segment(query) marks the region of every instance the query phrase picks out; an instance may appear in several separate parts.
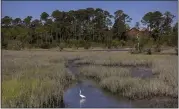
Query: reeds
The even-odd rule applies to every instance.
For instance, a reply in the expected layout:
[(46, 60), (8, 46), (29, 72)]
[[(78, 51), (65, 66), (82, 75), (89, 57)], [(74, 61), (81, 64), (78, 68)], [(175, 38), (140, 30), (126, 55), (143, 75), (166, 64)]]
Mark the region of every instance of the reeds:
[(73, 81), (71, 76), (68, 73), (64, 65), (65, 61), (62, 54), (60, 57), (58, 53), (54, 54), (54, 53), (50, 54), (51, 53), (45, 52), (45, 53), (41, 51), (37, 52), (21, 51), (20, 52), (14, 51), (8, 51), (3, 53), (2, 60), (2, 107), (11, 108), (24, 107), (22, 108), (29, 107), (34, 108), (48, 107), (53, 108), (51, 107), (56, 107), (62, 105), (63, 95), (63, 93), (68, 85)]
[[(62, 99), (63, 92), (65, 91), (66, 85), (73, 81), (72, 77), (68, 73), (65, 67), (65, 63), (70, 60), (78, 58), (81, 60), (75, 60), (74, 63), (79, 65), (79, 74), (82, 76), (94, 78), (98, 81), (101, 87), (113, 93), (127, 97), (133, 99), (141, 99), (155, 97), (166, 96), (178, 98), (178, 60), (176, 55), (141, 55), (143, 54), (132, 55), (126, 52), (68, 52), (46, 51), (4, 51), (3, 49), (2, 56), (2, 107), (55, 107), (61, 103)], [(137, 77), (131, 77), (130, 67), (146, 67), (152, 69), (153, 77), (144, 79)], [(84, 63), (88, 63), (88, 64), (83, 66)]]
[[(157, 96), (157, 97), (164, 96), (178, 98), (178, 65), (177, 56), (173, 55), (174, 56), (168, 55), (150, 55), (152, 56), (144, 55), (133, 55), (122, 53), (117, 55), (116, 53), (108, 54), (104, 55), (104, 53), (99, 53), (96, 57), (93, 55), (90, 57), (86, 58), (82, 60), (76, 61), (76, 64), (83, 65), (84, 63), (88, 63), (87, 65), (79, 67), (81, 75), (89, 77), (98, 78), (101, 87), (113, 93), (127, 97), (133, 99), (138, 99), (151, 98)], [(147, 78), (145, 79), (137, 77), (132, 77), (129, 69), (132, 67), (147, 67), (152, 70), (153, 76), (152, 78)], [(118, 63), (118, 66), (113, 65)], [(109, 67), (105, 66), (107, 65), (111, 67)]]

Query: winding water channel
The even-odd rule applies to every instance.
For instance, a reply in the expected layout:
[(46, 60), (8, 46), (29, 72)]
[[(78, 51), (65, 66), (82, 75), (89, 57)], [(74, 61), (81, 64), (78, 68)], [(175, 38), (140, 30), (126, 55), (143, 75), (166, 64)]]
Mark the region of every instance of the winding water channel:
[[(133, 107), (130, 101), (129, 100), (119, 99), (115, 98), (115, 97), (110, 95), (106, 93), (102, 90), (93, 82), (89, 80), (82, 80), (80, 81), (69, 88), (64, 95), (64, 101), (65, 107), (72, 108), (107, 108), (126, 107), (130, 108)], [(68, 68), (69, 72), (75, 75), (78, 71), (73, 62), (76, 60), (70, 60), (68, 64)], [(79, 92), (81, 89), (82, 93), (82, 94), (86, 96), (86, 99), (82, 99), (79, 95)]]
[[(150, 103), (149, 102), (149, 100), (139, 100), (141, 101), (130, 100), (123, 97), (116, 97), (116, 96), (106, 92), (99, 87), (96, 83), (90, 80), (84, 79), (79, 79), (77, 83), (72, 85), (64, 94), (63, 98), (64, 102), (65, 108), (133, 108), (146, 107), (150, 107), (149, 104), (153, 102), (156, 102), (154, 101), (150, 101)], [(78, 73), (78, 69), (74, 63), (75, 60), (77, 60), (79, 59), (75, 59), (73, 60), (69, 60), (67, 67), (69, 71), (68, 72), (72, 74), (74, 76)], [(79, 95), (80, 90), (85, 97), (86, 95), (86, 99), (82, 99)]]

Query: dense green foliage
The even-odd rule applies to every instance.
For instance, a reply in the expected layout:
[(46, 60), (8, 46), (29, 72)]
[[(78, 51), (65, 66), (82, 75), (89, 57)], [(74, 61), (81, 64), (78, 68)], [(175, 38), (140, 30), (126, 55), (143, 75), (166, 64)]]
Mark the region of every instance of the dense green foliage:
[[(32, 16), (28, 16), (24, 19), (17, 18), (13, 19), (11, 17), (7, 16), (1, 19), (2, 23), (1, 22), (2, 30), (2, 48), (7, 49), (14, 49), (19, 50), (23, 48), (46, 48), (59, 47), (61, 51), (65, 47), (74, 47), (78, 49), (79, 47), (83, 47), (87, 49), (94, 45), (97, 46), (104, 45), (109, 48), (116, 48), (120, 46), (130, 45), (134, 45), (135, 41), (131, 40), (125, 33), (130, 29), (129, 24), (132, 19), (125, 13), (121, 10), (116, 11), (113, 16), (107, 11), (99, 8), (93, 9), (95, 8), (85, 8), (87, 9), (72, 10), (68, 12), (61, 11), (57, 10), (53, 11), (51, 15), (45, 12), (40, 15), (40, 19), (36, 19), (32, 20), (33, 18)], [(157, 45), (166, 44), (172, 46), (177, 46), (178, 38), (178, 22), (172, 27), (171, 25), (173, 21), (174, 16), (170, 12), (166, 12), (163, 14), (158, 11), (153, 12), (149, 12), (144, 15), (141, 22), (148, 27), (150, 33), (149, 37), (145, 36), (140, 37), (147, 37), (148, 39), (152, 39)], [(135, 28), (140, 29), (140, 22), (136, 22)], [(143, 47), (145, 43), (140, 41), (142, 45)], [(112, 24), (112, 19), (114, 19), (114, 24)]]

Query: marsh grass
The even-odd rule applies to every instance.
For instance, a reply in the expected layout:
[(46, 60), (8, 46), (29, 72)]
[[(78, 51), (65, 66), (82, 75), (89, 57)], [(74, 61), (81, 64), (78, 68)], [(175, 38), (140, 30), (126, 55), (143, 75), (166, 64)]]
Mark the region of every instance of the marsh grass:
[[(92, 65), (90, 66), (84, 66), (80, 68), (80, 75), (88, 76), (89, 77), (93, 77), (99, 80), (103, 80), (105, 78), (113, 76), (118, 76), (125, 77), (130, 76), (130, 74), (129, 69), (123, 68), (117, 68), (119, 67), (113, 68), (109, 68), (102, 66), (96, 66)], [(98, 71), (99, 70), (101, 71)]]
[[(149, 99), (153, 97), (167, 97), (178, 98), (178, 67), (177, 56), (165, 55), (141, 55), (143, 54), (136, 55), (132, 55), (124, 53), (119, 54), (115, 53), (110, 53), (105, 55), (101, 53), (95, 56), (93, 54), (91, 57), (85, 58), (86, 59), (76, 61), (76, 63), (80, 65), (80, 63), (89, 63), (86, 65), (78, 68), (80, 69), (80, 74), (86, 76), (94, 78), (98, 78), (99, 83), (101, 87), (115, 94), (121, 95), (127, 97), (131, 99), (144, 99), (148, 98)], [(151, 68), (154, 76), (152, 78), (148, 78), (132, 77), (128, 67), (123, 67), (125, 66), (129, 66), (140, 67), (143, 65), (146, 67)], [(119, 66), (118, 67), (112, 66), (110, 67), (100, 66), (105, 64), (113, 65), (115, 64), (119, 64)], [(97, 64), (100, 64), (98, 67)]]
[(18, 51), (4, 51), (2, 54), (2, 107), (6, 107), (10, 108), (17, 107), (30, 107), (34, 108), (45, 107), (51, 107), (49, 108), (56, 107), (62, 105), (63, 95), (63, 93), (67, 87), (73, 80), (71, 76), (68, 73), (64, 65), (65, 61), (63, 57), (63, 55), (59, 55), (58, 53), (52, 53), (46, 52), (46, 54), (43, 52), (39, 51), (39, 52), (22, 51), (16, 52)]
[(165, 60), (155, 60), (152, 67), (153, 73), (158, 75), (158, 77), (157, 78), (162, 81), (164, 81), (167, 85), (171, 86), (174, 92), (175, 96), (178, 96), (178, 92), (177, 94), (178, 90), (178, 63), (177, 56), (174, 56), (170, 58), (166, 58)]
[[(68, 74), (66, 69), (68, 60), (79, 59), (74, 61), (74, 64), (78, 64), (91, 63), (88, 65), (82, 66), (78, 66), (80, 73), (77, 77), (85, 76), (86, 77), (94, 78), (97, 80), (101, 87), (115, 94), (124, 96), (133, 99), (144, 99), (148, 98), (166, 96), (178, 98), (178, 63), (176, 55), (145, 55), (141, 54), (133, 55), (126, 52), (64, 52), (60, 52), (52, 50), (39, 50), (17, 51), (9, 51), (3, 50), (2, 53), (2, 107), (55, 107), (60, 105), (62, 101), (62, 95), (69, 83), (74, 81), (71, 75)], [(146, 78), (132, 77), (129, 67), (147, 67), (152, 69), (152, 72), (155, 76), (151, 78)]]
[(126, 52), (116, 53), (118, 52), (113, 52), (106, 54), (108, 53), (102, 52), (104, 53), (98, 53), (98, 54), (86, 57), (84, 59), (76, 61), (75, 63), (78, 64), (89, 64), (96, 65), (113, 66), (135, 66), (133, 67), (138, 66), (143, 66), (150, 67), (152, 64), (152, 59), (156, 58), (154, 57), (158, 57), (160, 56), (152, 55), (153, 56), (144, 55), (138, 54), (140, 55), (133, 55), (129, 54)]

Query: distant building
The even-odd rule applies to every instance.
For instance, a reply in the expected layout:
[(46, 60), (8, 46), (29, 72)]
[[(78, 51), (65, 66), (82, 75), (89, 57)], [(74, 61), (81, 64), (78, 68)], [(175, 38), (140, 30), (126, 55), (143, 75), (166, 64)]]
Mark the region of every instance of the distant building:
[(126, 36), (130, 38), (135, 37), (137, 37), (137, 35), (140, 37), (148, 37), (150, 34), (150, 30), (149, 32), (147, 28), (142, 28), (138, 29), (134, 27), (135, 28), (132, 28), (125, 33)]

